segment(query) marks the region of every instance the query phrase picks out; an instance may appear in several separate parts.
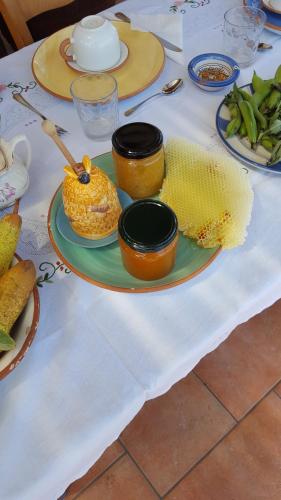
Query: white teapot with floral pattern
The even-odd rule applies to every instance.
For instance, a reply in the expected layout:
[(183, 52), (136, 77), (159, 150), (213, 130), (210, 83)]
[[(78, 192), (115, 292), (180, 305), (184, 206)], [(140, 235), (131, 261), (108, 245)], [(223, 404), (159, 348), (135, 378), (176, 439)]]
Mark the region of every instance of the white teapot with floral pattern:
[[(31, 160), (31, 148), (30, 143), (26, 136), (22, 135), (17, 135), (8, 142), (1, 137), (0, 138), (0, 209), (10, 206), (25, 193), (29, 185), (29, 179), (28, 170)], [(15, 147), (20, 142), (25, 143), (25, 154), (23, 158), (14, 153)]]

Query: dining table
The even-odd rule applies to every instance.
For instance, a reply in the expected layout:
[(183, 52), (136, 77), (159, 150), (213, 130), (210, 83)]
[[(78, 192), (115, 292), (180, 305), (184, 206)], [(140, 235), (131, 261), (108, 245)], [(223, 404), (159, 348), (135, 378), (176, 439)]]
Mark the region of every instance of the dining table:
[[(273, 171), (267, 172), (247, 167), (254, 193), (252, 216), (245, 244), (230, 250), (222, 250), (201, 272), (177, 286), (138, 293), (111, 290), (91, 283), (77, 275), (55, 251), (50, 241), (48, 230), (48, 212), (52, 198), (63, 179), (66, 162), (61, 153), (42, 130), (40, 118), (14, 100), (13, 93), (19, 92), (47, 117), (67, 130), (62, 139), (77, 161), (86, 153), (92, 158), (111, 151), (111, 140), (94, 141), (84, 135), (72, 102), (53, 95), (39, 84), (32, 71), (32, 59), (40, 41), (0, 59), (0, 135), (8, 140), (17, 134), (26, 134), (32, 146), (32, 159), (29, 171), (30, 186), (18, 204), (23, 226), (16, 253), (23, 259), (31, 259), (36, 266), (38, 288), (40, 296), (40, 318), (34, 341), (20, 364), (0, 381), (0, 500), (48, 500), (58, 498), (73, 481), (84, 474), (120, 434), (148, 400), (160, 396), (191, 371), (198, 362), (227, 338), (236, 327), (269, 306), (281, 297), (281, 176)], [(188, 77), (187, 65), (192, 57), (205, 52), (223, 52), (223, 15), (225, 10), (242, 3), (235, 0), (219, 1), (128, 0), (104, 12), (107, 17), (120, 10), (128, 15), (137, 14), (179, 16), (182, 24), (182, 53), (174, 54), (168, 50), (162, 70), (146, 89), (119, 101), (119, 125), (135, 121), (152, 123), (162, 130), (165, 144), (169, 138), (179, 137), (200, 145), (210, 152), (220, 152), (229, 156), (216, 130), (216, 112), (227, 91), (207, 92), (197, 87)], [(241, 69), (237, 84), (241, 86), (251, 82), (254, 68), (263, 79), (271, 79), (280, 61), (281, 36), (265, 29), (261, 40), (272, 44), (273, 48), (259, 53), (251, 66)], [(156, 97), (139, 108), (133, 115), (125, 117), (125, 110), (160, 90), (164, 84), (176, 78), (183, 78), (184, 85), (172, 95)], [(13, 207), (2, 211), (0, 216), (11, 211)]]

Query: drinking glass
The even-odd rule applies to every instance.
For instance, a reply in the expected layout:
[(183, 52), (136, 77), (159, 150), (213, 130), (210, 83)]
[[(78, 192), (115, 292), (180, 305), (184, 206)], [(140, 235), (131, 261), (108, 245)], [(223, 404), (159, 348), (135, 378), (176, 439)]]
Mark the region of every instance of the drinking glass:
[(257, 8), (246, 6), (231, 8), (224, 15), (224, 47), (228, 54), (232, 56), (241, 67), (245, 67), (251, 65), (255, 59), (259, 41), (264, 25), (266, 18), (265, 12)]
[(74, 104), (79, 116), (82, 127), (86, 136), (97, 141), (109, 140), (118, 125), (118, 98), (117, 83), (114, 77), (107, 73), (92, 73), (80, 76), (71, 83), (70, 90)]

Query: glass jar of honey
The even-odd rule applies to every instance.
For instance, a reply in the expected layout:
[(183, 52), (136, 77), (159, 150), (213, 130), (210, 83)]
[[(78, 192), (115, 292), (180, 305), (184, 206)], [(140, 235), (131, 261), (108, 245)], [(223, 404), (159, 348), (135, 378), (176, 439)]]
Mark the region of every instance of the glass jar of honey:
[(129, 194), (134, 199), (144, 198), (152, 196), (158, 192), (161, 188), (164, 176), (164, 158), (163, 137), (162, 133), (158, 128), (151, 124), (140, 122), (133, 122), (125, 125), (117, 129), (112, 136), (112, 154), (115, 165), (117, 181), (118, 186)]
[(165, 203), (152, 199), (143, 199), (135, 202), (128, 206), (122, 213), (119, 219), (118, 229), (119, 235), (119, 242), (123, 263), (128, 272), (135, 277), (144, 280), (154, 280), (159, 279), (167, 275), (172, 269), (174, 265), (176, 256), (176, 250), (178, 239), (178, 222), (175, 214)]

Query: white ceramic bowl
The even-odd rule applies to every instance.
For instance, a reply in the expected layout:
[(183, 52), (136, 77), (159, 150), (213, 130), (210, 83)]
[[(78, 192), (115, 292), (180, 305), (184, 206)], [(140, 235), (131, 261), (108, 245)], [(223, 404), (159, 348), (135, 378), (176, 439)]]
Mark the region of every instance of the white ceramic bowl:
[[(0, 380), (7, 376), (22, 360), (30, 346), (34, 338), (36, 332), (39, 319), (39, 313), (40, 309), (39, 302), (39, 295), (36, 284), (23, 311), (18, 319), (12, 329), (11, 335), (16, 342), (16, 347), (10, 351), (0, 353)], [(12, 265), (14, 265), (21, 260), (16, 254)]]
[[(188, 74), (193, 83), (205, 91), (215, 91), (224, 90), (235, 82), (239, 76), (240, 72), (240, 69), (237, 63), (231, 58), (223, 54), (215, 53), (204, 53), (206, 54), (201, 54), (193, 58), (188, 65)], [(202, 79), (199, 75), (206, 68), (219, 69), (227, 75), (227, 78), (221, 81)]]

